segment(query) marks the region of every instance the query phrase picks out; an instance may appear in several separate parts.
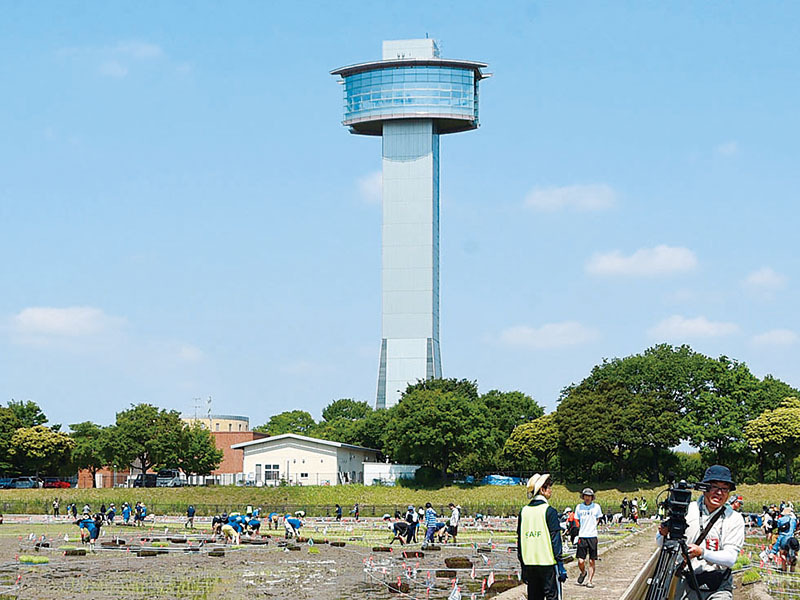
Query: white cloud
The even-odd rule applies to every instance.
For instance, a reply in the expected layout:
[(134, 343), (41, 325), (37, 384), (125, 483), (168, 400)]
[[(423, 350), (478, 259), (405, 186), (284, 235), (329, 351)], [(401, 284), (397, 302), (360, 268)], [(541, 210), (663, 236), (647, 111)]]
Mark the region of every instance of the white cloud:
[(357, 181), (357, 185), (359, 193), (363, 201), (368, 204), (379, 204), (382, 199), (382, 171), (377, 171), (361, 177)]
[(57, 55), (62, 58), (83, 63), (87, 66), (95, 64), (99, 73), (104, 76), (120, 79), (127, 76), (136, 63), (158, 60), (164, 58), (165, 54), (162, 48), (156, 44), (137, 40), (121, 41), (113, 46), (98, 47), (94, 46), (63, 48), (57, 51)]
[(679, 315), (673, 315), (663, 320), (648, 330), (648, 336), (661, 340), (672, 340), (681, 341), (691, 338), (699, 338), (718, 337), (732, 334), (737, 332), (739, 328), (735, 323), (710, 321), (704, 316), (689, 318)]
[(606, 210), (616, 205), (616, 193), (608, 184), (590, 184), (588, 185), (575, 185), (556, 187), (535, 188), (528, 193), (524, 202), (527, 207), (540, 211), (553, 212), (564, 209), (570, 209), (582, 212)]
[(162, 49), (158, 45), (139, 41), (128, 41), (126, 42), (121, 42), (114, 47), (114, 52), (137, 59), (142, 60), (160, 58), (164, 54)]
[(128, 73), (128, 68), (115, 60), (106, 60), (101, 63), (98, 69), (101, 75), (120, 79), (126, 77)]
[(540, 327), (536, 328), (523, 325), (513, 326), (502, 331), (500, 335), (500, 341), (505, 344), (513, 346), (520, 346), (541, 349), (555, 348), (579, 345), (591, 342), (599, 338), (599, 332), (574, 321), (544, 324)]
[(753, 336), (752, 341), (755, 345), (762, 346), (787, 346), (795, 344), (800, 338), (794, 331), (786, 329), (775, 329)]
[(116, 329), (124, 323), (124, 319), (107, 315), (100, 309), (92, 307), (71, 307), (63, 308), (41, 307), (32, 307), (24, 309), (12, 318), (15, 332), (21, 336), (62, 337), (78, 337), (99, 335)]
[(204, 354), (202, 350), (195, 346), (188, 344), (182, 344), (178, 350), (178, 355), (180, 359), (189, 362), (198, 362), (204, 358)]
[(715, 148), (715, 152), (719, 155), (724, 156), (732, 156), (737, 154), (739, 150), (738, 143), (735, 141), (729, 141), (724, 143), (720, 144)]
[(586, 265), (586, 271), (592, 275), (653, 276), (689, 271), (697, 267), (698, 261), (693, 251), (683, 247), (673, 247), (665, 245), (660, 245), (653, 248), (641, 248), (628, 257), (617, 250), (603, 254), (596, 254), (592, 256)]
[(771, 268), (766, 266), (750, 273), (744, 280), (744, 284), (751, 289), (764, 292), (773, 292), (784, 288), (788, 279), (783, 275), (775, 271)]

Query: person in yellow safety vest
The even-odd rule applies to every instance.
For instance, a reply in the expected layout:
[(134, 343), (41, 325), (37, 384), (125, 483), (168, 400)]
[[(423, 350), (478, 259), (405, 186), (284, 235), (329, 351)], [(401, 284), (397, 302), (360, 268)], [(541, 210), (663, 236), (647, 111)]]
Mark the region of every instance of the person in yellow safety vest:
[(521, 509), (518, 520), (517, 533), (517, 550), (520, 563), (522, 580), (527, 584), (527, 600), (561, 600), (561, 585), (567, 578), (567, 573), (563, 565), (561, 531), (558, 514), (555, 508), (549, 506), (548, 501), (552, 493), (553, 482), (550, 474), (536, 474), (530, 478), (527, 485), (527, 495), (532, 501)]

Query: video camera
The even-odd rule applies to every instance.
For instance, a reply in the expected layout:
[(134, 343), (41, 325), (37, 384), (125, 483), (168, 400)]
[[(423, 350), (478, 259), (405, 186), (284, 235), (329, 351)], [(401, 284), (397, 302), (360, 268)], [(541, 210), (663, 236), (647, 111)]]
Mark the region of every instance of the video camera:
[(663, 524), (668, 528), (668, 539), (675, 540), (680, 540), (685, 538), (685, 532), (687, 528), (686, 517), (688, 508), (692, 501), (691, 495), (693, 490), (697, 490), (705, 492), (710, 489), (710, 484), (701, 482), (693, 483), (689, 483), (685, 480), (681, 480), (675, 483), (673, 478), (669, 484), (667, 501), (665, 501), (667, 518)]

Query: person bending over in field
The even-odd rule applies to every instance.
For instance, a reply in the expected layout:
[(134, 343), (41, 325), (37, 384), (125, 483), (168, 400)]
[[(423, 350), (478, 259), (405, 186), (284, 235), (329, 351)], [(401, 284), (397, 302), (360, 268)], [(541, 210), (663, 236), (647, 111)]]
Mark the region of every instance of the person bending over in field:
[(285, 538), (288, 539), (299, 537), (300, 530), (303, 525), (302, 521), (300, 519), (292, 518), (290, 514), (286, 514), (284, 520), (285, 534)]

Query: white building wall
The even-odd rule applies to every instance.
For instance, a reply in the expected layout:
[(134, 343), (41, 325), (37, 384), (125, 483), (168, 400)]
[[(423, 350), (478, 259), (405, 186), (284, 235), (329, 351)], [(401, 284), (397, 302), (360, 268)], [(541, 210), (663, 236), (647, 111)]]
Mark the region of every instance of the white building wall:
[[(334, 485), (342, 483), (364, 483), (363, 463), (378, 461), (378, 452), (345, 447), (338, 447), (327, 444), (295, 439), (284, 439), (271, 442), (244, 446), (243, 468), (245, 480), (254, 482), (258, 485), (275, 485), (281, 480), (300, 485)], [(268, 479), (267, 471), (275, 472), (274, 465), (278, 466), (277, 479)]]
[[(247, 479), (251, 481), (262, 481), (268, 485), (272, 482), (265, 479), (265, 465), (279, 465), (279, 478), (294, 483), (309, 485), (335, 485), (337, 481), (337, 451), (335, 447), (320, 445), (300, 440), (283, 440), (266, 445), (260, 444), (242, 448), (244, 452), (243, 470)], [(260, 465), (260, 478), (255, 466)]]
[(364, 477), (364, 481), (366, 485), (375, 485), (376, 483), (389, 484), (394, 484), (397, 480), (402, 478), (413, 479), (420, 465), (409, 465), (382, 463), (363, 463)]

